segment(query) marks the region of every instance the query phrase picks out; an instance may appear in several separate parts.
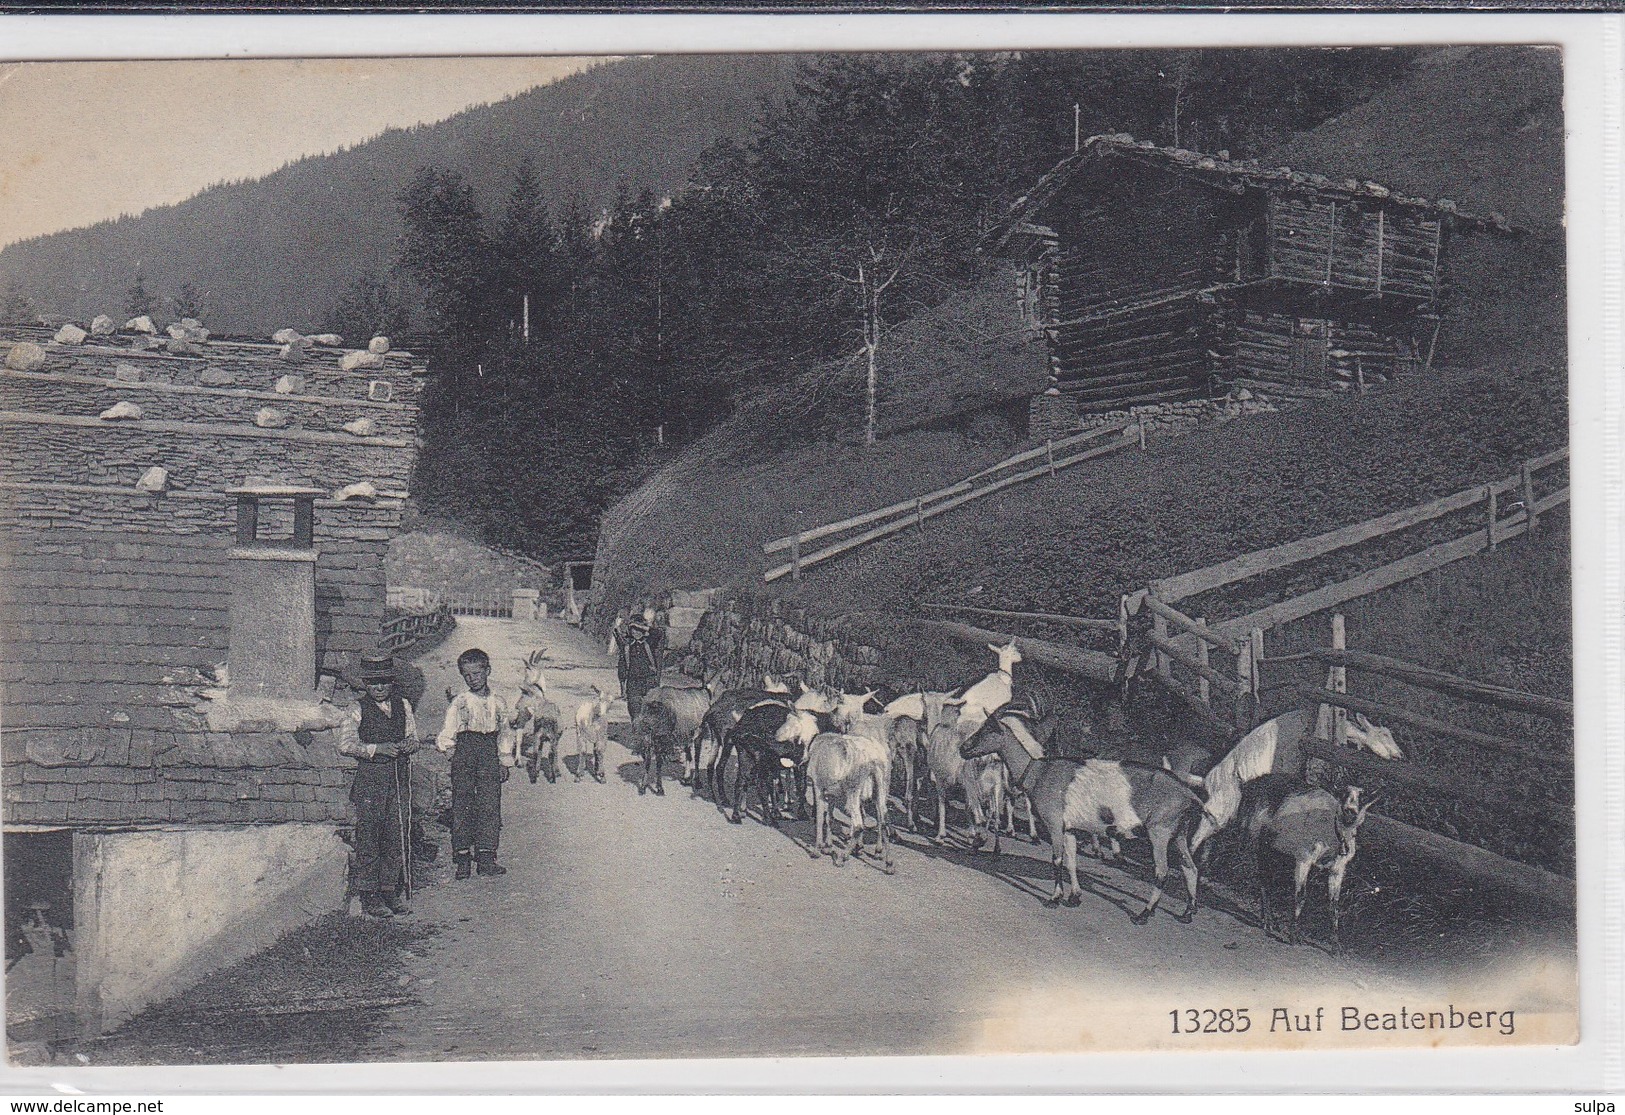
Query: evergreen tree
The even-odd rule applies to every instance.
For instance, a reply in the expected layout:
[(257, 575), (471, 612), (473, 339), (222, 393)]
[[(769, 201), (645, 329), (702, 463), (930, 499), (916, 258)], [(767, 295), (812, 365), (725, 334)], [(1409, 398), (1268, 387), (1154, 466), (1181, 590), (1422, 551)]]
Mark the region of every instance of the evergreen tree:
[(172, 316), (177, 319), (191, 318), (202, 321), (207, 303), (207, 292), (200, 292), (190, 281), (183, 281), (169, 300)]
[(138, 265), (132, 285), (127, 290), (126, 301), (126, 310), (131, 318), (150, 314), (156, 312), (158, 301), (145, 285), (143, 274)]

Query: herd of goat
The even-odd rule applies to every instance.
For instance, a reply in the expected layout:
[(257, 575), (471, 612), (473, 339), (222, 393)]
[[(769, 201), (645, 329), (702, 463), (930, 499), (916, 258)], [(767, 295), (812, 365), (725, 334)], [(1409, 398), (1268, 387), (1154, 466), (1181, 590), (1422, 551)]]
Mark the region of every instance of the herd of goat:
[[(1050, 844), (1055, 886), (1047, 904), (1079, 905), (1078, 838), (1087, 836), (1096, 857), (1117, 859), (1124, 839), (1143, 838), (1150, 844), (1154, 868), (1149, 896), (1132, 920), (1144, 925), (1157, 908), (1172, 861), (1183, 877), (1187, 902), (1177, 919), (1189, 923), (1197, 907), (1199, 876), (1213, 837), (1235, 828), (1254, 855), (1262, 928), (1273, 937), (1266, 869), (1290, 866), (1294, 897), (1285, 939), (1298, 942), (1307, 881), (1316, 869), (1326, 874), (1333, 949), (1340, 948), (1339, 895), (1370, 803), (1356, 785), (1334, 793), (1306, 781), (1306, 741), (1327, 736), (1328, 708), (1291, 711), (1257, 726), (1220, 759), (1187, 742), (1159, 752), (1076, 759), (1054, 755), (1053, 740), (1062, 718), (1035, 695), (1015, 698), (1014, 670), (1022, 655), (1013, 643), (988, 647), (997, 657), (996, 669), (959, 691), (908, 693), (881, 703), (876, 691), (852, 695), (763, 679), (763, 687), (721, 690), (717, 683), (658, 686), (631, 711), (631, 747), (643, 763), (638, 793), (664, 793), (664, 763), (680, 757), (682, 782), (709, 794), (731, 823), (739, 824), (754, 788), (764, 823), (777, 827), (787, 807), (802, 816), (810, 794), (816, 832), (808, 854), (845, 863), (854, 851), (894, 871), (888, 810), (895, 774), (901, 778), (900, 808), (918, 832), (917, 799), (928, 782), (936, 802), (936, 840), (946, 839), (948, 799), (956, 790), (963, 796), (971, 825), (970, 847), (998, 854), (1000, 831), (1014, 832), (1018, 805), (1034, 841), (1041, 831)], [(562, 720), (546, 696), (540, 653), (527, 660), (517, 717), (530, 778), (556, 778)], [(600, 781), (607, 697), (598, 687), (576, 712), (578, 779), (590, 754)], [(1347, 742), (1385, 760), (1403, 758), (1391, 732), (1358, 715), (1347, 726)], [(1125, 695), (1139, 663), (1125, 654), (1116, 684)], [(836, 809), (847, 822), (844, 840), (833, 835)], [(873, 848), (864, 843), (873, 815)], [(725, 785), (732, 758), (732, 790)]]

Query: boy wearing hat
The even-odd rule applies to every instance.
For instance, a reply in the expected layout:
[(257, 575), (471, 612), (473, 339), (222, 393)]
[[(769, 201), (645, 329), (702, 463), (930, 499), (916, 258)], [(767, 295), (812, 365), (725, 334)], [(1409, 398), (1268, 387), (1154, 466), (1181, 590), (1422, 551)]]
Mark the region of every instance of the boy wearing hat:
[(350, 792), (356, 815), (354, 846), (355, 860), (354, 885), (364, 912), (377, 918), (410, 912), (399, 894), (409, 868), (405, 842), (409, 829), (410, 757), (419, 747), (413, 708), (399, 691), (392, 659), (387, 654), (369, 653), (361, 658), (357, 675), (364, 691), (341, 725), (338, 752), (358, 762)]
[(442, 729), (437, 738), (437, 748), (451, 758), (452, 814), (452, 841), (457, 879), (467, 879), (475, 868), (482, 877), (504, 875), (507, 869), (496, 862), (500, 830), (501, 787), (517, 760), (511, 710), (503, 699), (489, 688), (490, 660), (484, 650), (470, 649), (459, 656), (457, 665), (468, 691), (456, 695), (448, 706)]
[(650, 623), (640, 615), (635, 615), (627, 625), (625, 636), (620, 645), (618, 659), (618, 673), (626, 701), (629, 718), (635, 719), (649, 690), (659, 685), (661, 665), (659, 652), (650, 637), (651, 631)]

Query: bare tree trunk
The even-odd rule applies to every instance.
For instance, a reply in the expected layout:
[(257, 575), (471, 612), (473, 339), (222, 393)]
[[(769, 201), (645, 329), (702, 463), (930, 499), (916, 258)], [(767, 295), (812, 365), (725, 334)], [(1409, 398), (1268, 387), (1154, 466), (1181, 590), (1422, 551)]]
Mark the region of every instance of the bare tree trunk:
[(866, 388), (865, 445), (870, 446), (874, 445), (876, 430), (876, 395), (877, 379), (876, 350), (878, 338), (878, 291), (872, 291), (867, 272), (860, 264), (858, 274), (863, 303), (863, 323), (864, 345), (867, 363)]

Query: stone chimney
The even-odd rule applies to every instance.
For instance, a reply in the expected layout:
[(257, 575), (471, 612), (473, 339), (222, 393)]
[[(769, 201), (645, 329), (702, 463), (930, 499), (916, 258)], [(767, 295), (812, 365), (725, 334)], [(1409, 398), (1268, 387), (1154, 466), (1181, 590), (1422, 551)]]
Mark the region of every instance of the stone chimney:
[[(230, 587), (229, 700), (234, 704), (258, 701), (304, 703), (313, 701), (316, 678), (314, 501), (323, 489), (288, 485), (252, 484), (226, 490), (236, 498), (236, 544), (230, 551)], [(269, 537), (273, 524), (285, 523), (291, 510), (291, 534)]]

